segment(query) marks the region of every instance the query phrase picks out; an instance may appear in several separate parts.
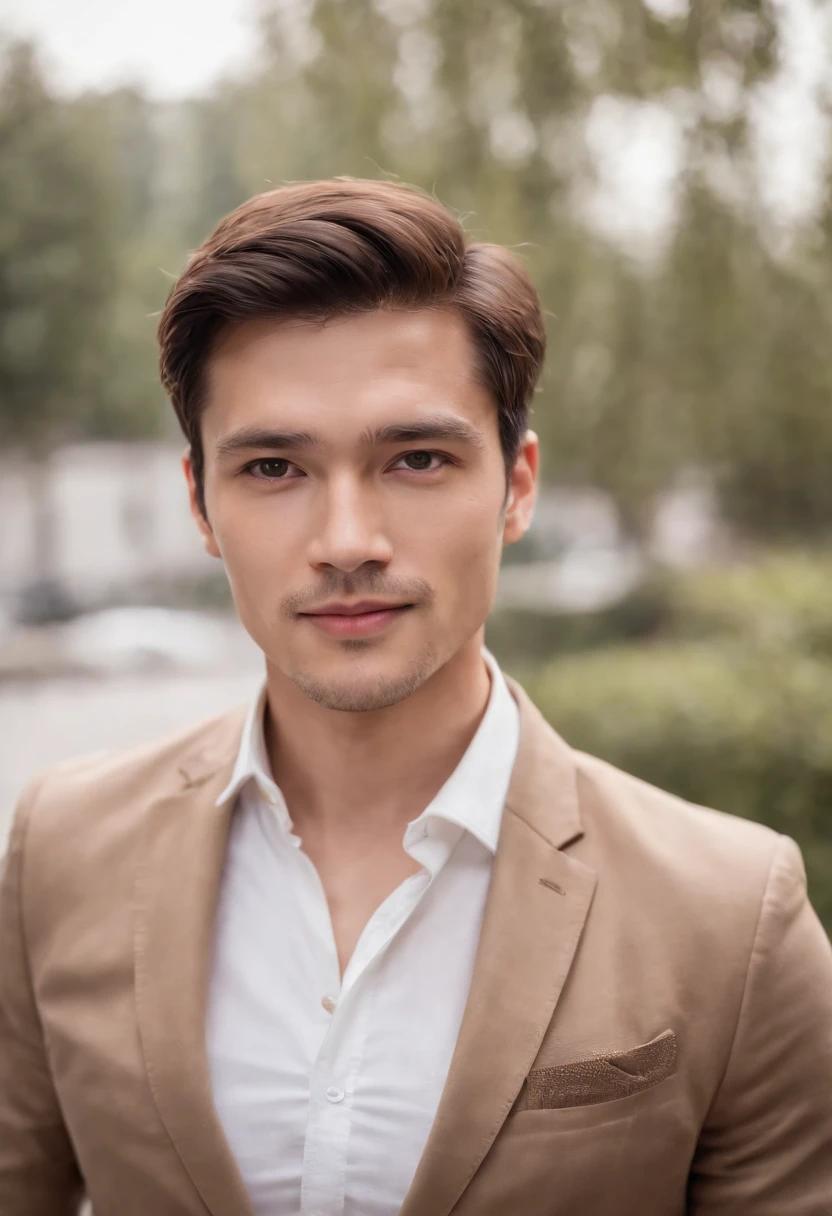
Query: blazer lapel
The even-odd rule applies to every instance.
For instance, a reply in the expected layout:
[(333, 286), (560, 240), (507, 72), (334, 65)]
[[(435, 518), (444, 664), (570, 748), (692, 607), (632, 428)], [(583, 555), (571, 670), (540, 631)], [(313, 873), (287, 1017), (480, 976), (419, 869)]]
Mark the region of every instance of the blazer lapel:
[(457, 1043), (431, 1133), (399, 1216), (447, 1216), (472, 1178), (501, 1127), (535, 1059), (568, 974), (590, 906), (596, 879), (595, 872), (559, 850), (582, 834), (572, 752), (549, 727), (522, 689), (509, 681), (521, 714), (520, 744), (506, 803), (470, 991)]
[(243, 714), (235, 712), (221, 720), (218, 743), (183, 761), (178, 770), (177, 789), (151, 807), (136, 889), (134, 946), (136, 998), (140, 1037), (151, 1091), (164, 1125), (193, 1184), (212, 1216), (255, 1216), (214, 1107), (205, 1041), (205, 1013), (212, 955), (214, 918), (234, 800), (215, 808), (215, 802), (230, 776), (242, 732)]

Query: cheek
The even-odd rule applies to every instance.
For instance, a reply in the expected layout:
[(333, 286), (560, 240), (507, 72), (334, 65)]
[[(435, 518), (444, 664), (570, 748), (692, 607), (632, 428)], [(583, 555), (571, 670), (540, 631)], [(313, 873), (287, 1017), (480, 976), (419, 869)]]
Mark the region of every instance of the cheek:
[(292, 531), (280, 526), (267, 510), (236, 509), (235, 503), (228, 503), (216, 512), (213, 524), (215, 537), (233, 590), (242, 592), (285, 582), (288, 566), (292, 561)]
[(470, 599), (496, 582), (500, 554), (499, 505), (480, 499), (470, 499), (458, 502), (434, 516), (431, 512), (422, 512), (413, 537), (414, 545), (424, 566), (425, 573), (432, 572), (435, 581), (456, 587), (458, 600)]

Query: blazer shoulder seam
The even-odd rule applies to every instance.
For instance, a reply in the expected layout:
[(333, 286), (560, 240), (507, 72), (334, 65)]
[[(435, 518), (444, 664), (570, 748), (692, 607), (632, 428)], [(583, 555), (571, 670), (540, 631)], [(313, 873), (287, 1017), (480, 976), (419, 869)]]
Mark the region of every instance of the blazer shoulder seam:
[(34, 809), (49, 774), (48, 769), (32, 779), (19, 800), (14, 812), (7, 856), (5, 882), (11, 878), (13, 884), (10, 896), (14, 921), (12, 931), (16, 937), (26, 987), (28, 1002), (37, 1014), (37, 1007), (27, 937), (24, 898), (25, 864), (27, 860), (26, 843)]
[(34, 775), (29, 781), (18, 799), (13, 811), (9, 836), (8, 855), (19, 854), (22, 860), (26, 840), (34, 809), (37, 802), (50, 775), (51, 769), (47, 768)]
[(758, 956), (758, 945), (762, 928), (772, 901), (773, 876), (779, 860), (783, 843), (787, 838), (781, 834), (777, 834), (772, 849), (757, 913), (746, 965), (741, 994), (737, 1004), (737, 1010), (731, 1037), (731, 1043), (726, 1059), (725, 1065), (714, 1092), (705, 1121), (721, 1096), (733, 1063), (737, 1047), (739, 1032), (747, 1002), (751, 976), (755, 960)]

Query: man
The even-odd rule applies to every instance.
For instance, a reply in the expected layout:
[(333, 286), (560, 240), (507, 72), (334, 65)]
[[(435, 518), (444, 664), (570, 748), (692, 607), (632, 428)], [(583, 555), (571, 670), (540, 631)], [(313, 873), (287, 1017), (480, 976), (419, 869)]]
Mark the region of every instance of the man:
[(35, 779), (18, 808), (3, 882), (0, 990), (0, 1211), (3, 1216), (66, 1216), (87, 1193), (97, 1216), (655, 1216), (827, 1216), (832, 1210), (832, 950), (807, 900), (799, 849), (766, 828), (688, 805), (567, 747), (481, 646), (503, 547), (523, 536), (532, 514), (539, 452), (525, 421), (545, 349), (539, 301), (522, 267), (502, 248), (465, 243), (460, 225), (431, 198), (397, 185), (342, 180), (285, 187), (251, 200), (227, 218), (192, 258), (170, 296), (160, 324), (163, 378), (190, 444), (183, 462), (194, 517), (208, 552), (223, 560), (241, 621), (265, 654), (265, 683), (251, 710), (221, 715), (147, 746), (58, 766)]

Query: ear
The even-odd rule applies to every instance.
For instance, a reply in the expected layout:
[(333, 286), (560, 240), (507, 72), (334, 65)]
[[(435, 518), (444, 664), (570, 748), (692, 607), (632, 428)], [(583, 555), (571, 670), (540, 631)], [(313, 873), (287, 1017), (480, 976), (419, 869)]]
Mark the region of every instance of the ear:
[(536, 488), (539, 466), (539, 443), (536, 434), (530, 430), (525, 433), (509, 479), (509, 490), (505, 513), (503, 532), (503, 544), (508, 545), (516, 542), (526, 534), (532, 520), (536, 498)]
[(201, 536), (204, 547), (209, 555), (218, 558), (222, 557), (211, 527), (200, 507), (191, 459), (191, 450), (188, 446), (181, 459), (181, 466), (187, 483), (190, 509)]

